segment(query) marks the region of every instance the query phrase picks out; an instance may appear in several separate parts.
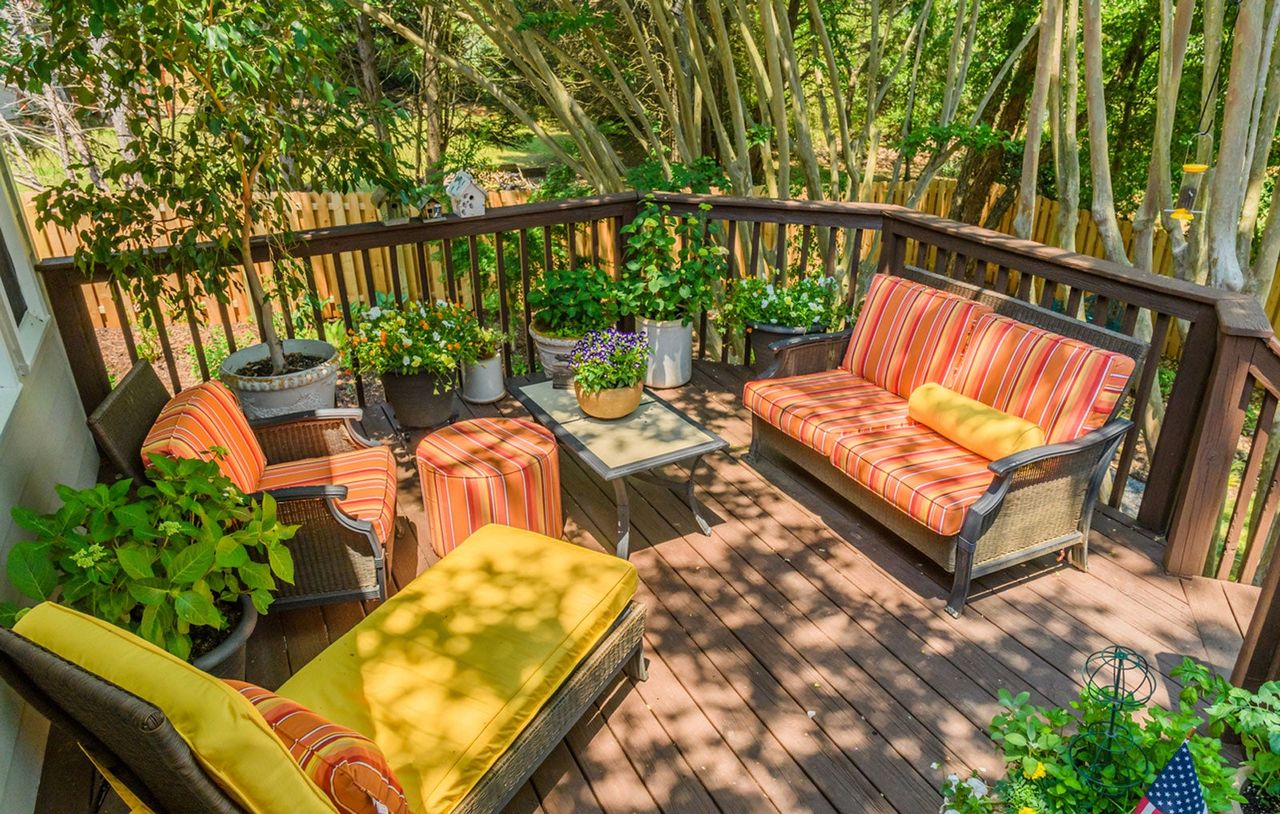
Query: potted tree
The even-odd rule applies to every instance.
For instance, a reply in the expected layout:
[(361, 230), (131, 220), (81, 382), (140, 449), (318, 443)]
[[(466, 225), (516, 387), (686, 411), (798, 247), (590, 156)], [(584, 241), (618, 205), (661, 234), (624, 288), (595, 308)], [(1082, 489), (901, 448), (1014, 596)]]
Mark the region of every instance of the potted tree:
[[(41, 515), (21, 507), (12, 508), (13, 520), (35, 538), (15, 544), (7, 559), (7, 573), (14, 587), (33, 600), (58, 602), (131, 631), (159, 647), (219, 677), (244, 678), (244, 646), (260, 614), (268, 611), (278, 580), (293, 583), (293, 563), (287, 543), (298, 528), (277, 523), (274, 499), (265, 494), (259, 502), (239, 491), (213, 461), (153, 456), (146, 481), (131, 495), (132, 482), (126, 479), (81, 490), (57, 486), (62, 505), (55, 513)], [(0, 623), (10, 625), (25, 612), (8, 603), (0, 604)]]
[[(150, 4), (97, 3), (92, 0), (71, 0), (50, 17), (48, 35), (23, 41), (23, 58), (5, 66), (11, 83), (40, 88), (54, 70), (83, 97), (81, 104), (116, 114), (120, 145), (92, 144), (80, 164), (69, 168), (69, 179), (36, 197), (40, 222), (54, 222), (80, 235), (75, 260), (87, 272), (103, 269), (140, 304), (144, 324), (158, 317), (162, 308), (200, 307), (205, 294), (227, 303), (229, 293), (243, 284), (249, 293), (262, 343), (230, 355), (221, 366), (222, 377), (239, 395), (250, 418), (332, 404), (337, 365), (336, 350), (322, 339), (281, 340), (274, 303), (300, 293), (302, 265), (270, 247), (255, 248), (254, 234), (281, 235), (290, 229), (288, 189), (380, 187), (407, 198), (393, 144), (378, 139), (394, 115), (393, 107), (361, 104), (357, 90), (335, 78), (348, 75), (338, 33), (354, 23), (349, 6), (288, 1), (266, 4), (176, 3), (158, 15)], [(273, 256), (272, 273), (263, 276), (255, 263)]]
[(580, 407), (586, 415), (605, 420), (619, 419), (632, 413), (640, 405), (648, 362), (649, 348), (645, 335), (620, 331), (611, 327), (603, 331), (592, 331), (576, 343), (571, 354), (570, 367), (573, 372), (575, 393)]
[(591, 331), (603, 330), (617, 322), (618, 313), (616, 285), (607, 272), (595, 266), (552, 269), (539, 276), (529, 291), (528, 302), (533, 314), (529, 330), (543, 368), (556, 387), (567, 388), (573, 378), (569, 368), (569, 356), (578, 340)]
[(464, 349), (466, 359), (462, 368), (462, 396), (465, 401), (475, 404), (488, 404), (501, 400), (506, 394), (501, 353), (501, 347), (509, 335), (496, 328), (482, 326), (473, 318)]
[(674, 218), (674, 227), (669, 229), (670, 206), (657, 204), (651, 195), (646, 197), (636, 218), (622, 229), (627, 238), (627, 251), (623, 282), (623, 312), (636, 316), (636, 329), (647, 337), (651, 356), (645, 383), (651, 387), (670, 388), (685, 385), (692, 376), (692, 323), (695, 315), (712, 307), (716, 282), (723, 279), (727, 250), (716, 242), (714, 229), (708, 221), (709, 204), (700, 204), (698, 211)]
[(747, 332), (747, 352), (751, 358), (751, 368), (758, 373), (765, 371), (773, 364), (774, 354), (769, 346), (774, 342), (794, 336), (820, 332), (833, 328), (841, 319), (837, 306), (838, 287), (834, 278), (815, 275), (803, 275), (785, 284), (775, 284), (759, 278), (744, 278), (731, 283), (716, 321), (717, 327), (727, 336), (745, 328)]
[(399, 304), (385, 300), (376, 306), (356, 309), (347, 345), (348, 352), (361, 371), (378, 374), (387, 400), (402, 425), (417, 428), (431, 428), (443, 425), (456, 417), (454, 394), (458, 369), (467, 354), (465, 349), (469, 327), (476, 319), (464, 305), (440, 300), (430, 304), (419, 301)]

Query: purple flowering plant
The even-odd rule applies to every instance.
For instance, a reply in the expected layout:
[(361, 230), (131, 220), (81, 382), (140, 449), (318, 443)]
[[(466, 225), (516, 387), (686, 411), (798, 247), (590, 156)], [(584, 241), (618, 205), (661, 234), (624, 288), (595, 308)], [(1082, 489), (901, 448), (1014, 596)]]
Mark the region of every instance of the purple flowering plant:
[(612, 327), (603, 330), (590, 332), (575, 344), (570, 356), (570, 368), (574, 375), (574, 382), (583, 392), (592, 393), (610, 389), (633, 387), (644, 379), (648, 365), (649, 350), (644, 333), (621, 332)]

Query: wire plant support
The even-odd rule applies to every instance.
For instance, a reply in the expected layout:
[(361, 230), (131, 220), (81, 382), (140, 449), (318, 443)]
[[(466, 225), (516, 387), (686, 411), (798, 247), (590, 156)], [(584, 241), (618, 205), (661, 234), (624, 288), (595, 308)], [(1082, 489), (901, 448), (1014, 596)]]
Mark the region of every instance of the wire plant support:
[[(1149, 762), (1131, 736), (1118, 726), (1121, 714), (1141, 707), (1149, 701), (1155, 690), (1154, 675), (1145, 657), (1128, 648), (1112, 645), (1090, 655), (1082, 670), (1087, 692), (1109, 710), (1106, 719), (1084, 722), (1070, 741), (1070, 759), (1080, 777), (1096, 789), (1117, 794), (1132, 790), (1148, 772)], [(1144, 767), (1140, 772), (1117, 772), (1120, 766), (1130, 767), (1139, 764)]]

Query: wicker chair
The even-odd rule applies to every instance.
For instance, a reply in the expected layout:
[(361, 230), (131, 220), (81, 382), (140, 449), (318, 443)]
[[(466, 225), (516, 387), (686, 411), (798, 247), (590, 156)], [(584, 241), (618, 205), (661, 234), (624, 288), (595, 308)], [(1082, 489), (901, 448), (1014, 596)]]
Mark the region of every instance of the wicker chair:
[(139, 360), (87, 419), (87, 424), (100, 450), (119, 473), (136, 481), (142, 480), (145, 474), (140, 455), (143, 440), (171, 396), (147, 360)]
[[(820, 453), (753, 414), (751, 456), (766, 455), (798, 464), (954, 576), (946, 610), (956, 618), (964, 611), (972, 580), (1049, 553), (1069, 549), (1072, 565), (1086, 570), (1091, 517), (1108, 465), (1133, 422), (1116, 417), (1125, 400), (1120, 398), (1109, 420), (1101, 427), (1070, 442), (1040, 446), (990, 463), (994, 478), (984, 495), (968, 509), (958, 535), (940, 536), (853, 479)], [(1149, 346), (1138, 340), (974, 285), (908, 266), (893, 274), (955, 295), (978, 300), (1001, 315), (1135, 359), (1137, 366), (1128, 384), (1137, 380)], [(777, 362), (759, 378), (783, 378), (837, 369), (854, 333), (847, 331), (798, 337), (771, 344)]]

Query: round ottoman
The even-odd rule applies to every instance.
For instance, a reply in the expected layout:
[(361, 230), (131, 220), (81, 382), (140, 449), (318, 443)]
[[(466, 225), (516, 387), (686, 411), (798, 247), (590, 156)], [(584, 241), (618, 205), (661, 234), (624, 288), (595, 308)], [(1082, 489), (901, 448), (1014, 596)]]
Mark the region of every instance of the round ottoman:
[(475, 531), (488, 523), (498, 523), (558, 537), (563, 533), (557, 444), (551, 432), (530, 421), (519, 419), (477, 419), (458, 422), (425, 436), (416, 449), (416, 460), (432, 547), (442, 558)]

